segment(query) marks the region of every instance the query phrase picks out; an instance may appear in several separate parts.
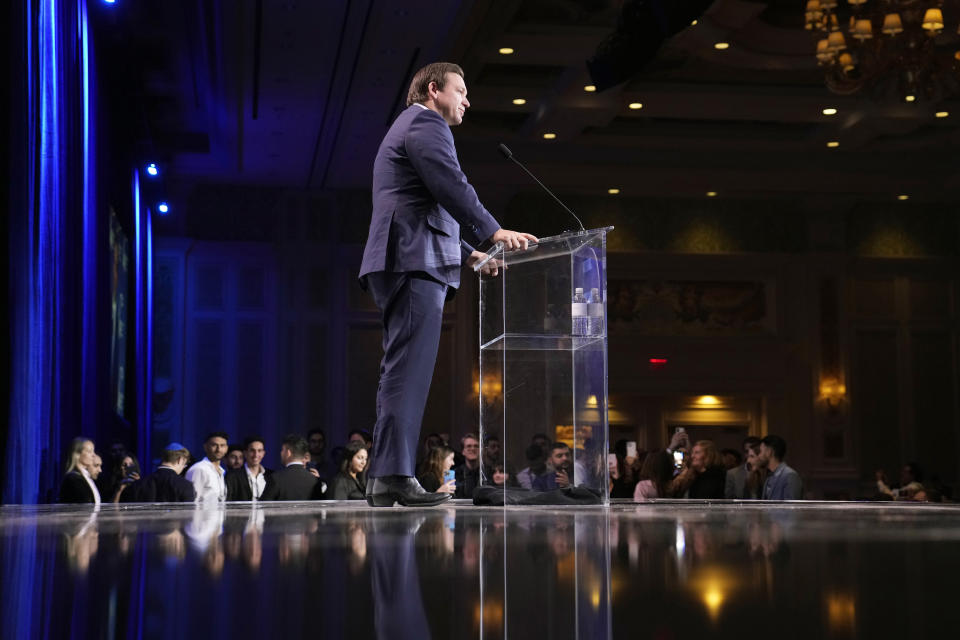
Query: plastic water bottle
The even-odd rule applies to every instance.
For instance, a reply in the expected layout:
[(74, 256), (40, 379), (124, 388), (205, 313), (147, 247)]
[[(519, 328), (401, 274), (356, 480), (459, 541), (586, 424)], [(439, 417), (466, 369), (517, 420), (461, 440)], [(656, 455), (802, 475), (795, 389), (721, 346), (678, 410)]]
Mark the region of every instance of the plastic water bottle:
[(597, 288), (591, 288), (591, 298), (588, 307), (588, 335), (593, 336), (598, 336), (603, 335), (604, 329), (604, 307), (601, 294)]
[(572, 335), (577, 336), (584, 336), (588, 335), (588, 305), (582, 288), (576, 288), (572, 301), (571, 307), (572, 317)]

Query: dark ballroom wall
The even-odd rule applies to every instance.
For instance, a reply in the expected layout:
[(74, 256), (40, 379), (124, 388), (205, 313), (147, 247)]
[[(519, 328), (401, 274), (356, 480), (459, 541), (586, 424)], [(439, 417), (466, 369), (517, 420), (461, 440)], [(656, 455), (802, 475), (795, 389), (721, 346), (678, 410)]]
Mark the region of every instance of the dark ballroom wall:
[[(683, 423), (721, 441), (734, 442), (745, 434), (781, 433), (789, 442), (788, 461), (803, 473), (811, 497), (870, 496), (874, 468), (894, 474), (903, 461), (914, 459), (954, 483), (960, 457), (958, 409), (958, 220), (935, 206), (921, 204), (832, 206), (803, 202), (586, 199), (569, 198), (588, 226), (616, 225), (609, 244), (610, 379), (612, 438), (636, 439), (641, 448), (663, 447), (669, 430)], [(324, 427), (335, 444), (354, 427), (372, 428), (380, 344), (376, 313), (355, 279), (369, 218), (369, 194), (361, 191), (317, 193), (230, 189), (210, 186), (195, 191), (188, 212), (158, 228), (157, 267), (172, 272), (171, 307), (183, 321), (170, 345), (170, 362), (203, 385), (175, 383), (183, 433), (170, 433), (190, 441), (216, 422), (210, 406), (235, 407), (217, 424), (240, 436), (253, 429), (278, 439), (285, 431)], [(476, 428), (476, 291), (467, 273), (463, 290), (447, 307), (440, 353), (424, 429), (458, 436)], [(502, 211), (503, 223), (547, 235), (570, 226), (544, 197), (519, 194)], [(198, 295), (229, 304), (243, 290), (257, 304), (216, 311), (196, 308)], [(700, 292), (692, 311), (672, 309), (678, 291)], [(846, 387), (845, 395), (828, 401), (820, 387), (832, 378)], [(706, 393), (720, 398), (720, 405), (704, 408), (694, 399)], [(650, 369), (651, 357), (668, 358), (665, 368)]]

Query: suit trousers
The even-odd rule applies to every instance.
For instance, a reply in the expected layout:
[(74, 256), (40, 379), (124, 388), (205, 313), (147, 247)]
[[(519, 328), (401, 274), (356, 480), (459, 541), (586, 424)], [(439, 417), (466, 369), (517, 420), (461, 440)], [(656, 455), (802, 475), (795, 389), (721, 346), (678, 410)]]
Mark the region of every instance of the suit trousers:
[(366, 285), (381, 313), (383, 329), (383, 349), (377, 398), (377, 420), (373, 435), (374, 441), (368, 475), (372, 478), (393, 475), (414, 476), (416, 455), (423, 415), (433, 375), (441, 330), (443, 308), (448, 286), (424, 274), (376, 272), (366, 275)]

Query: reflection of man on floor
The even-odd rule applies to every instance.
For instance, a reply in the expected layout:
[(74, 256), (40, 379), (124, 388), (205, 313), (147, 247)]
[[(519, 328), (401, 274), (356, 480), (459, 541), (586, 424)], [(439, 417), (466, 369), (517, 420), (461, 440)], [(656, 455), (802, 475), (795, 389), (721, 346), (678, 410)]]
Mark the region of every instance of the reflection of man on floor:
[[(396, 119), (380, 145), (373, 168), (373, 211), (359, 277), (382, 313), (384, 355), (381, 363), (376, 418), (367, 491), (368, 502), (374, 506), (391, 506), (395, 501), (407, 505), (434, 505), (449, 499), (449, 494), (426, 493), (413, 476), (423, 413), (434, 369), (441, 328), (443, 304), (459, 285), (461, 267), (475, 265), (487, 257), (461, 239), (461, 231), (473, 242), (502, 242), (507, 249), (524, 249), (537, 238), (529, 234), (504, 230), (482, 204), (461, 170), (450, 128), (460, 124), (469, 104), (462, 68), (451, 63), (433, 63), (419, 70), (412, 79), (405, 109)], [(495, 275), (496, 265), (488, 262), (488, 273)]]

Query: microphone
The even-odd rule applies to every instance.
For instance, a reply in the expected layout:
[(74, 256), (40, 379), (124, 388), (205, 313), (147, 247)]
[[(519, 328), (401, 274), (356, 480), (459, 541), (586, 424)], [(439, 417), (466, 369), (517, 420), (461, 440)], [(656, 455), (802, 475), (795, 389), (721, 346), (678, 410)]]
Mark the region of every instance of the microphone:
[(585, 227), (577, 215), (568, 207), (548, 188), (532, 173), (520, 162), (514, 157), (512, 152), (504, 143), (500, 143), (498, 147), (501, 154), (507, 159), (515, 163), (523, 169), (537, 184), (569, 213), (578, 223), (582, 231), (585, 231)]

